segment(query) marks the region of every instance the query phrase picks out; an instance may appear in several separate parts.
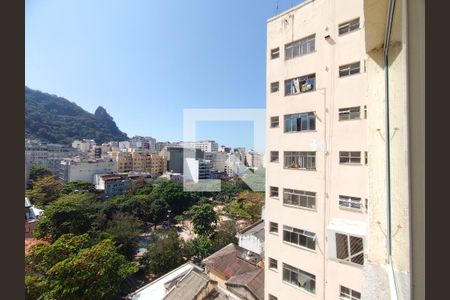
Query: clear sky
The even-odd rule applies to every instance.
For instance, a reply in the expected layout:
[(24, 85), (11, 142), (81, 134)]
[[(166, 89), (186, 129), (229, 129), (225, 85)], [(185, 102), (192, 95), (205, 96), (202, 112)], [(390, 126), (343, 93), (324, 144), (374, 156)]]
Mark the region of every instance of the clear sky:
[[(129, 0), (26, 0), (25, 64), (26, 85), (31, 88), (58, 95), (76, 103), (92, 114), (98, 106), (103, 106), (114, 119), (120, 129), (130, 136), (137, 135), (152, 136), (161, 141), (177, 141), (182, 139), (182, 126), (183, 108), (265, 108), (265, 90), (266, 20), (275, 15), (277, 2), (281, 13), (302, 0), (163, 0)], [(201, 122), (197, 129), (199, 139), (214, 139), (222, 145), (252, 147), (253, 124), (247, 122)]]

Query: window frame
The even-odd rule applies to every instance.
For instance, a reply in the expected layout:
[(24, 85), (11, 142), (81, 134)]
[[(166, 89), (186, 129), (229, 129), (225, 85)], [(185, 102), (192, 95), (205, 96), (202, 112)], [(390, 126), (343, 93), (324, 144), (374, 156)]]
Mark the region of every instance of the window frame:
[[(312, 210), (316, 210), (316, 192), (313, 192), (293, 189), (285, 188), (283, 188), (283, 204), (285, 205), (308, 209)], [(293, 196), (297, 196), (298, 197), (298, 204), (293, 203), (297, 201), (292, 200)], [(302, 205), (301, 204), (303, 199), (303, 202), (307, 201), (306, 202), (306, 206)], [(311, 201), (313, 203), (310, 205)], [(288, 197), (285, 196), (288, 195)], [(285, 199), (288, 198), (290, 199)]]
[[(341, 121), (361, 120), (361, 107), (359, 106), (355, 106), (351, 107), (347, 107), (338, 109), (338, 116), (339, 116), (338, 120)], [(349, 116), (347, 117), (342, 117), (344, 116)]]
[[(274, 222), (269, 222), (269, 233), (275, 234), (278, 235), (279, 233), (279, 228), (278, 223)], [(273, 229), (276, 228), (276, 231)]]
[[(270, 151), (270, 162), (273, 163), (279, 163), (279, 151)], [(275, 157), (275, 153), (276, 155), (276, 160)]]
[[(284, 96), (289, 96), (301, 94), (314, 91), (316, 90), (316, 74), (314, 73), (313, 73), (305, 75), (288, 79), (287, 78), (284, 82)], [(295, 81), (297, 80), (298, 82), (298, 91), (296, 92), (297, 87)], [(309, 89), (308, 85), (310, 85)]]
[[(269, 197), (278, 199), (279, 197), (279, 187), (270, 186), (269, 191)], [(274, 196), (275, 190), (276, 188), (276, 196)]]
[[(283, 262), (282, 267), (282, 280), (283, 282), (298, 288), (308, 293), (315, 295), (316, 291), (316, 277), (315, 275), (297, 268)], [(313, 282), (312, 289), (308, 289), (304, 286), (300, 285), (298, 279), (301, 276), (310, 280), (309, 281)], [(288, 275), (289, 279), (285, 278), (286, 273), (290, 274)], [(311, 283), (310, 286), (311, 288)]]
[[(278, 270), (278, 260), (277, 260), (273, 258), (269, 257), (269, 261), (268, 268), (271, 270)], [(275, 266), (272, 265), (274, 264)]]
[(270, 54), (271, 60), (276, 59), (280, 57), (280, 47), (277, 47), (270, 50), (271, 51)]
[[(339, 208), (344, 209), (358, 211), (362, 211), (363, 209), (362, 197), (356, 197), (343, 195), (339, 195)], [(353, 207), (352, 204), (356, 204), (359, 206), (357, 207)]]
[[(358, 17), (353, 19), (339, 24), (338, 27), (338, 36), (341, 36), (350, 33), (359, 29), (360, 29), (360, 17)], [(343, 30), (345, 27), (346, 31)], [(357, 27), (354, 26), (357, 25)]]
[[(345, 233), (335, 232), (336, 246), (336, 258), (339, 262), (346, 263), (359, 266), (364, 266), (364, 240), (362, 237), (354, 236), (350, 234)], [(357, 253), (353, 253), (355, 247), (352, 247), (352, 240), (360, 240), (361, 248), (359, 251), (354, 251)], [(342, 236), (346, 239), (345, 244), (342, 241), (340, 246), (338, 236)], [(356, 262), (353, 260), (358, 260), (358, 257), (362, 258), (362, 263)], [(347, 255), (344, 257), (342, 257), (341, 254)], [(339, 248), (341, 245), (341, 249)]]
[(279, 81), (273, 81), (275, 82), (271, 82), (270, 85), (270, 93), (275, 93), (279, 92)]
[[(316, 131), (316, 113), (314, 112), (305, 112), (301, 113), (297, 113), (284, 115), (284, 119), (283, 117), (284, 123), (284, 133), (294, 132), (309, 131)], [(303, 122), (306, 118), (305, 124)], [(303, 128), (306, 124), (305, 129), (303, 129)], [(288, 125), (290, 130), (287, 129)]]
[(284, 49), (285, 57), (285, 61), (293, 59), (297, 57), (303, 56), (311, 53), (316, 52), (316, 42), (315, 44), (316, 39), (316, 35), (315, 33), (300, 39), (287, 44), (285, 44)]
[[(362, 161), (361, 152), (362, 151), (339, 151), (339, 164), (344, 165), (362, 165), (361, 159)], [(359, 161), (355, 162), (351, 161), (357, 159), (359, 157)], [(348, 161), (341, 161), (346, 158), (348, 159)], [(359, 155), (360, 156), (356, 155), (357, 152)]]
[(271, 300), (277, 300), (279, 299), (275, 296), (269, 293), (268, 295), (268, 299)]
[[(270, 128), (279, 128), (280, 123), (279, 118), (279, 116), (273, 116), (271, 117), (270, 118)], [(275, 123), (276, 125), (276, 126), (274, 125)], [(274, 121), (275, 120), (277, 121)]]
[[(295, 170), (316, 170), (316, 152), (310, 151), (284, 151), (284, 169)], [(292, 160), (289, 165), (294, 165), (299, 167), (288, 167), (288, 159)]]
[(362, 62), (359, 61), (355, 62), (339, 66), (339, 78), (347, 77), (352, 75), (356, 75), (361, 73), (361, 63)]
[[(317, 236), (316, 233), (296, 228), (291, 226), (283, 225), (283, 241), (291, 245), (302, 248), (314, 251), (316, 250), (316, 240)], [(289, 236), (289, 240), (286, 239), (287, 234)], [(297, 241), (296, 242), (292, 241), (296, 239)], [(293, 236), (297, 237), (293, 239)]]
[[(340, 290), (339, 299), (342, 300), (361, 300), (361, 293), (359, 292), (344, 286), (340, 285)], [(348, 292), (343, 291), (343, 288), (348, 290)], [(355, 296), (353, 295), (354, 293), (359, 294), (359, 298), (356, 294)]]

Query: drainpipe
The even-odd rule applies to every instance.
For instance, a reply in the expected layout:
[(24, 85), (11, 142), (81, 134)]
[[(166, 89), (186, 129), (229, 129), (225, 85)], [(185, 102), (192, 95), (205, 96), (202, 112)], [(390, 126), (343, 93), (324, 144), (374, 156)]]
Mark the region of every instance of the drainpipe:
[(386, 200), (387, 223), (387, 253), (390, 282), (391, 280), (394, 284), (393, 288), (390, 284), (390, 289), (391, 299), (396, 300), (398, 296), (395, 279), (395, 274), (393, 273), (392, 256), (392, 238), (391, 203), (391, 174), (390, 163), (391, 159), (390, 154), (390, 113), (389, 106), (390, 102), (389, 93), (389, 52), (393, 18), (396, 0), (390, 0), (389, 3), (385, 36), (384, 45), (384, 61), (385, 83), (385, 123), (386, 129), (385, 134), (386, 138), (386, 194), (387, 202)]

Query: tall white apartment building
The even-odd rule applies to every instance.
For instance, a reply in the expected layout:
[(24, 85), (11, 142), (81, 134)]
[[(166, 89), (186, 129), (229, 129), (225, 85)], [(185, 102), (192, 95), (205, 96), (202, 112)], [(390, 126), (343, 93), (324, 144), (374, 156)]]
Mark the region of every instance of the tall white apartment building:
[(193, 142), (189, 141), (185, 141), (179, 142), (179, 146), (186, 148), (200, 149), (201, 150), (207, 152), (217, 152), (218, 150), (218, 143), (212, 140), (206, 140), (204, 141), (195, 141)]
[(265, 230), (265, 299), (393, 299), (424, 299), (424, 148), (424, 2), (419, 0), (310, 0), (267, 20), (267, 120)]
[(367, 121), (367, 82), (364, 26), (364, 0), (319, 0), (304, 2), (267, 21), (267, 143), (266, 186), (265, 291), (267, 299), (337, 299), (348, 294), (349, 299), (360, 299), (363, 282), (364, 251), (367, 246), (368, 164)]

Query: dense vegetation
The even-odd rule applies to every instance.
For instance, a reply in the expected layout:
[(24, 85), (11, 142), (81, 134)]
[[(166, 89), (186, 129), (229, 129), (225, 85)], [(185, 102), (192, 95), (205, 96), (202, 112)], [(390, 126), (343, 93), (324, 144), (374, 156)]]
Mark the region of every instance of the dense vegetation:
[[(103, 202), (90, 183), (79, 181), (64, 184), (44, 170), (36, 170), (32, 188), (26, 191), (32, 202), (45, 209), (45, 215), (38, 220), (33, 236), (48, 242), (34, 246), (26, 256), (26, 291), (27, 299), (107, 299), (111, 296), (126, 292), (121, 290), (122, 282), (137, 272), (143, 273), (149, 278), (156, 278), (189, 260), (200, 263), (202, 259), (230, 243), (237, 243), (236, 235), (237, 229), (235, 220), (221, 221), (214, 207), (215, 203), (224, 205), (237, 215), (255, 214), (257, 217), (264, 198), (258, 193), (250, 192), (247, 186), (239, 179), (222, 182), (222, 192), (184, 192), (182, 183), (159, 179), (152, 184), (148, 184)], [(191, 238), (185, 242), (173, 225), (185, 221), (193, 226)], [(142, 258), (137, 255), (140, 239), (143, 233), (149, 234), (151, 242)]]
[(98, 107), (94, 114), (88, 113), (80, 107), (64, 98), (42, 92), (25, 87), (25, 133), (27, 137), (33, 138), (52, 143), (56, 143), (67, 144), (76, 139), (95, 139), (96, 143), (101, 143), (109, 141), (116, 141), (128, 139), (127, 135), (119, 130), (112, 117), (106, 111), (103, 107)]

